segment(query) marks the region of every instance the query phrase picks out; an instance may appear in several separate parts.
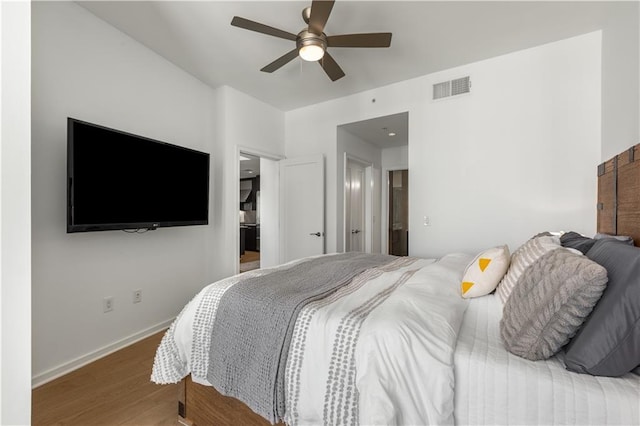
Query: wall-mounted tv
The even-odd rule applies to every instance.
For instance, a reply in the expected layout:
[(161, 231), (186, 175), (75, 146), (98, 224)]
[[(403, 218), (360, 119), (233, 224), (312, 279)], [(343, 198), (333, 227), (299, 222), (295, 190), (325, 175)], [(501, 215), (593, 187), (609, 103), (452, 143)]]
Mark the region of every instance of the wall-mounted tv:
[(209, 154), (85, 122), (68, 117), (67, 124), (67, 233), (91, 231), (155, 229), (161, 227), (208, 224), (209, 186)]

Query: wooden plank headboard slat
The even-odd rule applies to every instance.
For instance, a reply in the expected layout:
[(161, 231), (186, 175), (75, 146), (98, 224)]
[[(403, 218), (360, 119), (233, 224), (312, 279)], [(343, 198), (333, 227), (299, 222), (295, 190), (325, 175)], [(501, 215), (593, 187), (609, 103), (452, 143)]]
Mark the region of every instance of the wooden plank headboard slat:
[(598, 232), (616, 235), (628, 235), (634, 238), (635, 243), (640, 246), (640, 161), (635, 161), (637, 150), (640, 150), (640, 143), (623, 152), (598, 167), (598, 197), (597, 226)]
[(640, 161), (635, 162), (635, 146), (633, 152), (630, 150), (620, 155), (621, 159), (618, 171), (618, 201), (617, 220), (618, 224), (617, 231), (618, 235), (630, 235), (639, 246), (640, 244)]
[(605, 167), (605, 173), (598, 177), (598, 205), (602, 207), (597, 212), (597, 229), (599, 233), (616, 234), (613, 226), (615, 215), (616, 217), (614, 206), (614, 184), (615, 178), (613, 170)]

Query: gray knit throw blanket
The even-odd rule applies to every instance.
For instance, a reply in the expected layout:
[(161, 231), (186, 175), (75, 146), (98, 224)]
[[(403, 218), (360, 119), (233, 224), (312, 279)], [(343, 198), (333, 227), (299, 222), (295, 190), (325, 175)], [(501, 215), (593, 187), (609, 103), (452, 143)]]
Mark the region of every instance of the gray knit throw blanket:
[(220, 393), (237, 398), (245, 403), (254, 411), (273, 423), (281, 420), (284, 416), (285, 399), (284, 380), (288, 351), (298, 313), (306, 304), (323, 298), (349, 282), (358, 274), (368, 269), (390, 263), (396, 257), (378, 254), (346, 253), (314, 258), (291, 267), (241, 281), (227, 290), (220, 300), (212, 331), (211, 349), (207, 379)]

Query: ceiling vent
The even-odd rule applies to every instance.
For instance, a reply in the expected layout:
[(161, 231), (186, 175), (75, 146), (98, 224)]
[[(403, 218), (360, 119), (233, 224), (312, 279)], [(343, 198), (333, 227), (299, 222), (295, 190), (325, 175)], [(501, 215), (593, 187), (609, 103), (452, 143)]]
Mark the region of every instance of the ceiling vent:
[(470, 93), (471, 82), (469, 76), (460, 78), (435, 84), (433, 86), (433, 100), (436, 100), (467, 93)]

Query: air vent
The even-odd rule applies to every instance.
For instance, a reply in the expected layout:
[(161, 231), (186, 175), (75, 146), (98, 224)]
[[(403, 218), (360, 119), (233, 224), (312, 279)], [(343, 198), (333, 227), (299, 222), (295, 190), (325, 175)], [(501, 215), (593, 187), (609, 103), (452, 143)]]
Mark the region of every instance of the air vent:
[(451, 85), (452, 89), (451, 91), (452, 96), (470, 92), (470, 79), (469, 76), (457, 79), (451, 81)]
[(446, 82), (439, 83), (433, 85), (433, 99), (439, 99), (451, 96), (451, 92), (450, 87), (451, 89), (450, 81), (446, 81)]
[(460, 78), (435, 84), (433, 86), (433, 100), (435, 100), (468, 93), (470, 92), (471, 83), (469, 76)]

